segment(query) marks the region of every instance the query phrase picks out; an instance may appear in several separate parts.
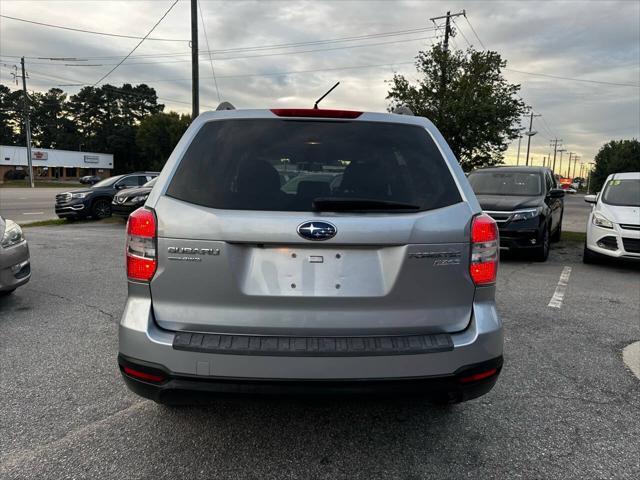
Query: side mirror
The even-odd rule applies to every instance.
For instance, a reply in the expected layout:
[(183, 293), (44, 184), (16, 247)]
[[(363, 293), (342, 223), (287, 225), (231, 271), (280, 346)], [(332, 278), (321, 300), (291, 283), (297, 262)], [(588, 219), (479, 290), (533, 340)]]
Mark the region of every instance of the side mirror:
[(591, 194), (589, 195), (585, 195), (584, 200), (584, 201), (588, 203), (595, 204), (597, 203), (597, 195)]
[(551, 189), (549, 192), (548, 196), (551, 198), (563, 198), (565, 195), (565, 191), (562, 189)]

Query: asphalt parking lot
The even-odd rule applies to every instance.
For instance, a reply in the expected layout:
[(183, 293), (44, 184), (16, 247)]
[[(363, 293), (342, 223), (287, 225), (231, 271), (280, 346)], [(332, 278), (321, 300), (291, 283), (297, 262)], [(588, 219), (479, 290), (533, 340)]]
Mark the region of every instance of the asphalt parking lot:
[[(505, 368), (494, 390), (480, 399), (451, 407), (437, 407), (417, 398), (308, 400), (285, 398), (225, 399), (203, 407), (166, 408), (129, 394), (116, 367), (117, 325), (125, 299), (122, 224), (87, 224), (28, 228), (34, 274), (30, 283), (7, 298), (0, 299), (2, 421), (0, 425), (0, 479), (127, 478), (365, 478), (510, 478), (640, 478), (640, 382), (622, 362), (622, 348), (640, 338), (640, 277), (638, 267), (581, 264), (581, 243), (554, 244), (549, 262), (539, 264), (520, 258), (505, 258), (501, 264), (497, 300), (505, 328)], [(562, 308), (548, 307), (563, 268), (572, 268)]]

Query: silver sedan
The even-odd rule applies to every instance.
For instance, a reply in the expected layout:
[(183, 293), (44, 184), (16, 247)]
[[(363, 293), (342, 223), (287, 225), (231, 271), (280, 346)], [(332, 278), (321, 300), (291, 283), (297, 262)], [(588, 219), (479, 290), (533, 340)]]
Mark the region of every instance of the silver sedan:
[(30, 261), (29, 251), (27, 242), (19, 225), (11, 220), (0, 218), (0, 296), (8, 295), (18, 287), (28, 282), (31, 276)]

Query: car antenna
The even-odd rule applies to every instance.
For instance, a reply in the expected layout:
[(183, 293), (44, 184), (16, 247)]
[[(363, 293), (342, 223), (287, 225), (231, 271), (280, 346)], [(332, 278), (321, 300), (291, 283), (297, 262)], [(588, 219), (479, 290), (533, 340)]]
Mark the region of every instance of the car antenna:
[(341, 83), (339, 82), (338, 82), (322, 96), (316, 101), (314, 105), (314, 109), (318, 109), (318, 103), (321, 101), (330, 93)]

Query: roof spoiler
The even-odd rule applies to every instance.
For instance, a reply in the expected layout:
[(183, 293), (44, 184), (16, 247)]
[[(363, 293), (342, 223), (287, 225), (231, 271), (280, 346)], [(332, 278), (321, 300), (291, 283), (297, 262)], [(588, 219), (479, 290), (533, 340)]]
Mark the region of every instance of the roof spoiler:
[(216, 109), (216, 111), (231, 110), (235, 110), (235, 107), (229, 102), (224, 101), (226, 102), (221, 102)]
[(394, 108), (391, 113), (395, 114), (402, 115), (414, 116), (414, 113), (412, 111), (408, 106), (404, 105), (401, 105)]

